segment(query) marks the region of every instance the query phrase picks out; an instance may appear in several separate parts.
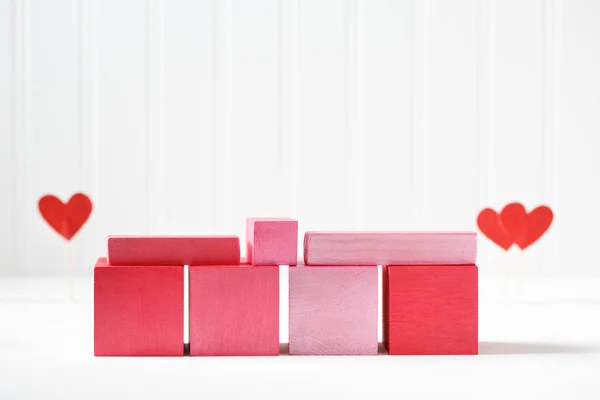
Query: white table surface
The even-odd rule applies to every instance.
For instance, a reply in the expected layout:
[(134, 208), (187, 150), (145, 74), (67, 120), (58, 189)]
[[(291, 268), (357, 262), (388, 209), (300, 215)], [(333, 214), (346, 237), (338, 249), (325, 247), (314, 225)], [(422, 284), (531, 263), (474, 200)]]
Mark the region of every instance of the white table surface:
[(133, 358), (93, 358), (93, 328), (92, 279), (78, 279), (75, 283), (75, 301), (68, 301), (65, 279), (0, 278), (0, 400), (33, 398), (40, 399), (105, 399), (128, 398), (153, 399), (211, 399), (215, 398), (274, 399), (346, 398), (367, 399), (375, 398), (404, 399), (438, 398), (443, 399), (600, 399), (600, 280), (524, 281), (519, 298), (508, 300), (501, 281), (480, 282), (480, 356), (435, 356), (297, 357)]

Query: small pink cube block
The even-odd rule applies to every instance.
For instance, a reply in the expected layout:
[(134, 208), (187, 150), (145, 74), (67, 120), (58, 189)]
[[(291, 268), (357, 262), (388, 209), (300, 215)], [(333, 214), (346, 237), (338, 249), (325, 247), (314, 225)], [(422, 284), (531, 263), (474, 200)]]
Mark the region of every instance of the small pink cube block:
[(290, 218), (247, 218), (246, 228), (247, 254), (247, 261), (253, 265), (296, 265), (297, 261), (298, 235), (298, 221)]
[(297, 266), (289, 269), (289, 355), (376, 355), (378, 351), (378, 274), (376, 266)]

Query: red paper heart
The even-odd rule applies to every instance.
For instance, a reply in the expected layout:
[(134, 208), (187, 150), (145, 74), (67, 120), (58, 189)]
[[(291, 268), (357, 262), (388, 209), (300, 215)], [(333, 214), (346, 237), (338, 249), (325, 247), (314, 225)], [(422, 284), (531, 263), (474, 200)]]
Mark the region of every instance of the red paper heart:
[(527, 213), (524, 206), (518, 203), (512, 203), (505, 206), (501, 213), (501, 218), (502, 224), (518, 246), (524, 250), (535, 242), (547, 231), (551, 224), (553, 219), (553, 212), (548, 206), (540, 206), (536, 208), (529, 213)]
[(500, 213), (500, 218), (501, 224), (506, 232), (521, 249), (524, 241), (525, 233), (527, 225), (526, 223), (527, 219), (527, 213), (524, 206), (519, 203), (510, 203), (505, 206)]
[(52, 195), (43, 196), (38, 203), (39, 210), (42, 216), (53, 229), (67, 240), (70, 240), (80, 229), (87, 220), (92, 210), (92, 204), (89, 198), (85, 194), (77, 193), (72, 196), (69, 201), (65, 204), (59, 199)]
[(553, 212), (548, 206), (539, 206), (530, 212), (527, 216), (527, 227), (523, 243), (522, 249), (525, 249), (537, 241), (549, 228), (553, 220)]
[(536, 242), (548, 229), (552, 223), (554, 216), (551, 209), (545, 206), (540, 206), (534, 209), (528, 214), (523, 205), (519, 203), (511, 203), (506, 205), (500, 214), (500, 218), (504, 227), (509, 235), (511, 235), (517, 246), (524, 250)]
[(477, 223), (480, 230), (483, 234), (499, 246), (505, 250), (508, 250), (512, 245), (514, 243), (512, 238), (504, 229), (501, 223), (500, 217), (497, 212), (490, 208), (487, 208), (481, 211), (477, 219)]
[(477, 221), (479, 228), (488, 238), (507, 251), (515, 242), (523, 251), (534, 243), (547, 231), (551, 224), (553, 219), (553, 212), (548, 206), (540, 206), (528, 213), (523, 205), (515, 202), (506, 205), (502, 210), (499, 215), (493, 209), (487, 208), (480, 213)]

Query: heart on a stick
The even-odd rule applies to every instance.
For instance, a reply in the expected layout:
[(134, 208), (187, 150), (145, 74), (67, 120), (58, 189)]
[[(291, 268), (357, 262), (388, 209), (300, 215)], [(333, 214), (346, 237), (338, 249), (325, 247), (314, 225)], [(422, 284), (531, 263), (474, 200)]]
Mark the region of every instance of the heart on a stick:
[(46, 195), (41, 198), (38, 203), (39, 210), (42, 216), (49, 225), (59, 234), (69, 241), (81, 228), (88, 219), (92, 210), (92, 203), (88, 196), (82, 193), (76, 193), (71, 197), (67, 203), (64, 203), (54, 195)]
[(510, 203), (505, 206), (500, 213), (488, 208), (484, 209), (479, 215), (477, 220), (478, 226), (482, 233), (499, 246), (507, 251), (514, 243), (523, 250), (527, 248), (537, 241), (549, 228), (553, 220), (553, 212), (548, 206), (539, 206), (528, 213), (523, 205), (519, 203)]
[(504, 230), (499, 214), (494, 210), (490, 208), (487, 208), (481, 211), (477, 219), (477, 223), (479, 228), (482, 233), (499, 246), (505, 250), (508, 250), (513, 244), (513, 238)]

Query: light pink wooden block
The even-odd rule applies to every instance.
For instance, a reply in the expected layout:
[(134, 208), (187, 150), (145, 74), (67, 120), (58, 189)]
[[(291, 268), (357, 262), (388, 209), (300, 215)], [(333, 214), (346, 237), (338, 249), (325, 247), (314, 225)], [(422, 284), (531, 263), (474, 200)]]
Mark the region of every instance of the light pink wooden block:
[(312, 266), (299, 266), (289, 268), (289, 355), (376, 355), (378, 351), (377, 323), (378, 313), (378, 280), (377, 267), (358, 266), (342, 267)]
[(297, 261), (298, 245), (298, 221), (290, 218), (247, 218), (246, 226), (247, 258), (248, 262), (253, 265), (295, 265)]
[(477, 236), (475, 232), (316, 232), (306, 232), (304, 239), (304, 261), (308, 265), (455, 265), (475, 264), (477, 252)]

